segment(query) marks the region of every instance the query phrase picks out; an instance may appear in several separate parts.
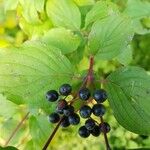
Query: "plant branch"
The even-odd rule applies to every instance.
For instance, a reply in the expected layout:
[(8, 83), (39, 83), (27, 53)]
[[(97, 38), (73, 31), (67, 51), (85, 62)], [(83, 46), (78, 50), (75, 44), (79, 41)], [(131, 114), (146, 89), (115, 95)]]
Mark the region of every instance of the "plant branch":
[(106, 131), (105, 127), (103, 125), (104, 124), (103, 117), (100, 117), (100, 118), (102, 125), (102, 126), (104, 133), (104, 137), (106, 146), (106, 150), (111, 150), (108, 140), (107, 135), (108, 134), (104, 131)]
[(91, 55), (90, 59), (88, 72), (87, 76), (86, 76), (84, 81), (81, 87), (86, 87), (87, 83), (89, 82), (90, 85), (92, 83), (94, 78), (93, 77), (93, 71), (94, 61), (94, 57), (92, 56)]
[[(94, 61), (94, 57), (92, 56), (91, 55), (90, 60), (88, 72), (85, 78), (84, 79), (82, 84), (77, 93), (76, 92), (73, 99), (70, 103), (71, 106), (76, 100), (79, 100), (77, 98), (79, 90), (83, 88), (84, 86), (85, 88), (88, 82), (91, 83), (93, 80), (93, 71)], [(63, 116), (62, 118), (59, 122), (55, 128), (47, 141), (44, 146), (42, 150), (46, 150), (51, 142), (56, 133), (59, 128), (60, 125), (63, 120)]]
[(27, 118), (29, 114), (29, 111), (22, 119), (18, 124), (11, 134), (7, 141), (6, 142), (4, 146), (7, 146), (11, 140), (15, 135), (20, 128), (23, 123)]
[(61, 119), (55, 128), (50, 136), (42, 149), (42, 150), (46, 150), (47, 149), (49, 145), (56, 133), (60, 125), (64, 118), (62, 117)]

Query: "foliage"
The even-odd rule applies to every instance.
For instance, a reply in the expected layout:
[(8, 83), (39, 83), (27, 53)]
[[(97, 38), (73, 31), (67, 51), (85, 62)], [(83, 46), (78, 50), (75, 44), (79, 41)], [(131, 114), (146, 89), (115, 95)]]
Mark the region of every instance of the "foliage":
[[(105, 0), (101, 1), (91, 0), (34, 0), (30, 1), (22, 0), (10, 0), (4, 1), (0, 0), (0, 94), (0, 145), (4, 145), (10, 134), (15, 128), (17, 124), (26, 113), (30, 112), (28, 118), (21, 128), (9, 144), (21, 149), (41, 149), (52, 131), (54, 127), (48, 124), (46, 117), (56, 107), (45, 101), (44, 95), (47, 90), (52, 89), (58, 89), (59, 85), (66, 82), (71, 83), (77, 89), (80, 82), (78, 79), (82, 78), (88, 68), (88, 59), (90, 55), (94, 55), (95, 59), (95, 65), (96, 81), (110, 74), (106, 79), (107, 81), (104, 85), (108, 92), (109, 98), (110, 109), (105, 119), (110, 121), (112, 125), (112, 130), (110, 134), (110, 143), (113, 148), (150, 148), (150, 139), (149, 135), (150, 119), (149, 109), (150, 105), (150, 76), (142, 67), (149, 71), (149, 67), (150, 59), (149, 55), (150, 25), (150, 2), (147, 0), (126, 0), (122, 1), (116, 0)], [(86, 141), (79, 138), (73, 131), (77, 129), (68, 128), (70, 129), (60, 129), (49, 148), (52, 150), (61, 149), (72, 149), (75, 147), (79, 149), (104, 149), (104, 144), (102, 139), (96, 139), (90, 138)], [(129, 66), (130, 65), (139, 65), (140, 67)], [(66, 142), (71, 139), (71, 143)], [(112, 110), (115, 117), (115, 119), (112, 114)], [(109, 107), (108, 103), (104, 104)], [(97, 86), (100, 86), (97, 81)]]

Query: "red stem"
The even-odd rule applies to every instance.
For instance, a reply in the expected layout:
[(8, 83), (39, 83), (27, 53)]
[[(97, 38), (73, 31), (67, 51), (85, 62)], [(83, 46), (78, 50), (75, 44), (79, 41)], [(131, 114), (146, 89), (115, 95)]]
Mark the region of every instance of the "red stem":
[(93, 80), (93, 71), (94, 61), (94, 57), (92, 56), (91, 55), (90, 60), (89, 67), (87, 76), (86, 77), (81, 87), (84, 88), (82, 87), (86, 87), (87, 83), (89, 82), (90, 85)]
[(22, 119), (18, 124), (11, 134), (7, 141), (6, 142), (4, 146), (7, 146), (11, 140), (20, 128), (23, 123), (27, 118), (29, 114), (29, 111)]
[(105, 133), (106, 130), (103, 124), (104, 124), (103, 117), (100, 117), (101, 123), (102, 123), (102, 127), (104, 132), (104, 137), (106, 146), (106, 150), (111, 150), (108, 140), (106, 132)]

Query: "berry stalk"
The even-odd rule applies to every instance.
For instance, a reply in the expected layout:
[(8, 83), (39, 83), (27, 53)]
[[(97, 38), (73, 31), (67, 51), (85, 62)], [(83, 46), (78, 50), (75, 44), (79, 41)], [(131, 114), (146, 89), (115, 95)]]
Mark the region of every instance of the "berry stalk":
[(18, 124), (11, 134), (7, 141), (6, 142), (4, 146), (7, 146), (11, 140), (15, 135), (22, 125), (29, 115), (29, 111), (22, 119)]
[(106, 146), (106, 150), (111, 150), (108, 140), (106, 130), (104, 126), (104, 124), (103, 117), (100, 117), (101, 122), (103, 126), (102, 127), (104, 131), (105, 132), (103, 132)]
[(46, 150), (47, 149), (49, 145), (56, 133), (58, 129), (64, 118), (61, 118), (61, 119), (55, 128), (50, 136), (42, 149), (42, 150)]
[(85, 79), (81, 87), (82, 88), (87, 87), (85, 86), (89, 83), (90, 85), (93, 81), (94, 80), (93, 73), (94, 59), (93, 55), (92, 57), (91, 55), (90, 59), (88, 72), (86, 77), (85, 78)]

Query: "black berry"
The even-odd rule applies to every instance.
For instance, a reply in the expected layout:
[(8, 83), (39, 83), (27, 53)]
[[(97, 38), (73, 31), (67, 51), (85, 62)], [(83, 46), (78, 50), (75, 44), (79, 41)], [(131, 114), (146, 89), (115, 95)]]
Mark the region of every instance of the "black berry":
[(75, 114), (73, 114), (68, 117), (69, 121), (70, 124), (75, 125), (79, 124), (80, 120), (80, 119), (79, 115), (74, 113)]
[(92, 110), (89, 106), (85, 105), (81, 107), (79, 111), (81, 117), (84, 118), (89, 118), (92, 112)]
[(105, 113), (105, 107), (101, 104), (95, 104), (92, 109), (92, 111), (95, 116), (99, 116), (99, 117), (104, 115)]
[(98, 137), (99, 136), (101, 132), (100, 127), (96, 125), (90, 132), (93, 136)]
[(79, 98), (83, 100), (88, 100), (90, 97), (90, 92), (88, 88), (84, 88), (80, 90), (79, 93)]
[(66, 101), (62, 99), (63, 100), (59, 100), (56, 108), (56, 112), (60, 114), (63, 114), (63, 110), (66, 106), (67, 107), (68, 104), (67, 101)]
[(104, 122), (105, 123), (102, 123), (99, 125), (100, 129), (103, 133), (108, 133), (111, 129), (110, 125), (108, 123)]
[(55, 123), (59, 122), (60, 118), (60, 117), (57, 113), (53, 113), (49, 115), (49, 120), (51, 123)]
[(69, 126), (70, 124), (68, 118), (69, 117), (64, 116), (62, 123), (61, 121), (61, 126), (64, 127), (64, 128)]
[(66, 106), (63, 110), (63, 114), (66, 116), (68, 116), (74, 113), (74, 107), (70, 105)]
[(99, 103), (103, 103), (107, 98), (107, 94), (105, 90), (101, 89), (94, 91), (93, 98)]
[(53, 102), (57, 100), (59, 96), (58, 92), (54, 90), (51, 90), (47, 92), (46, 95), (46, 99), (51, 102)]
[(68, 84), (63, 84), (59, 89), (59, 93), (64, 96), (68, 96), (71, 92), (72, 91), (72, 87)]
[(89, 137), (90, 133), (89, 129), (88, 131), (87, 128), (84, 126), (83, 126), (79, 128), (78, 133), (81, 137), (85, 138)]
[(92, 119), (88, 119), (85, 123), (85, 127), (89, 130), (93, 130), (95, 126), (95, 121)]

